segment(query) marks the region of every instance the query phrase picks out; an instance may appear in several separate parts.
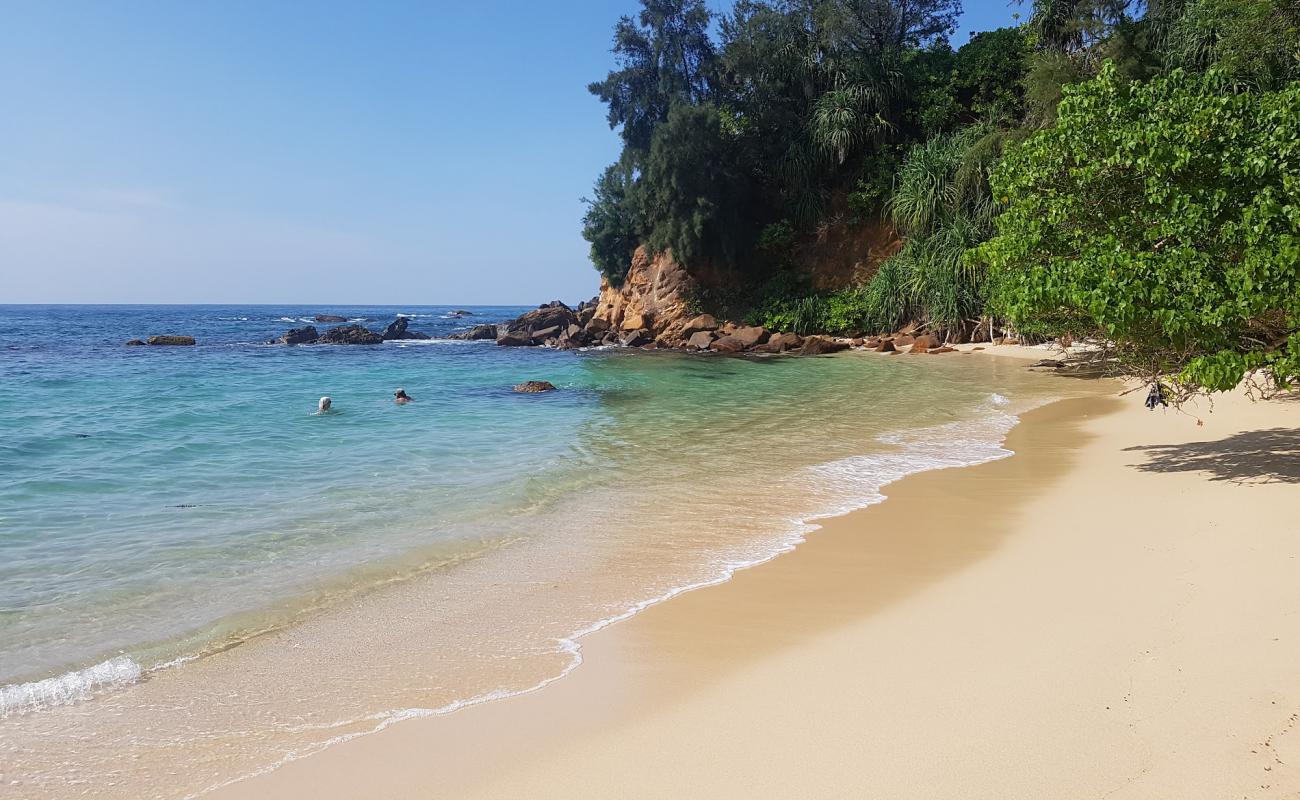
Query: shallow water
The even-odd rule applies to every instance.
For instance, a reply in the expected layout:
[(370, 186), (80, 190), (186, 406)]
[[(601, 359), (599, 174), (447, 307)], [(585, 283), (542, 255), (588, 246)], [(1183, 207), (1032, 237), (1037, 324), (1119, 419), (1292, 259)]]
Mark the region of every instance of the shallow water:
[[(431, 714), (543, 685), (578, 664), (578, 636), (685, 588), (713, 582), (792, 546), (808, 529), (806, 520), (875, 502), (881, 485), (915, 471), (996, 459), (1014, 412), (1062, 391), (1059, 382), (1026, 373), (1022, 365), (981, 357), (721, 358), (621, 351), (563, 352), (495, 347), (492, 343), (391, 343), (375, 347), (270, 347), (260, 343), (320, 311), (387, 322), (398, 312), (413, 314), (412, 328), (439, 333), (512, 316), (521, 309), (476, 307), (466, 320), (445, 319), (448, 308), (167, 307), (0, 307), (0, 757), (0, 780), (21, 796), (184, 797), (403, 718)], [(194, 333), (196, 348), (124, 348), (122, 341), (155, 333)], [(509, 386), (527, 379), (550, 380), (560, 392), (517, 396)], [(339, 413), (315, 416), (315, 400), (328, 393)], [(389, 398), (400, 385), (417, 401), (399, 408)]]

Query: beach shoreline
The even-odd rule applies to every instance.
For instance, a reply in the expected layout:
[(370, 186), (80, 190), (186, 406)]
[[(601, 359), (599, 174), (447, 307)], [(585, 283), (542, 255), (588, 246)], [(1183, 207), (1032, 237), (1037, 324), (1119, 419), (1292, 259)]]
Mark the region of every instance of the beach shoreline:
[[(1232, 395), (1193, 416), (1174, 412), (1152, 415), (1111, 398), (1072, 398), (1027, 413), (1007, 441), (1017, 456), (972, 467), (915, 474), (884, 490), (890, 501), (818, 523), (822, 527), (797, 549), (719, 584), (682, 595), (582, 639), (584, 666), (541, 692), (391, 727), (214, 792), (210, 797), (462, 797), (857, 796), (864, 791), (899, 797), (1281, 797), (1294, 784), (1300, 735), (1291, 735), (1300, 693), (1282, 677), (1300, 651), (1284, 622), (1300, 602), (1286, 572), (1300, 553), (1281, 524), (1298, 490), (1290, 473), (1270, 476), (1256, 458), (1232, 455), (1257, 430), (1294, 428), (1300, 409), (1294, 402), (1257, 403)], [(1254, 492), (1250, 506), (1226, 506), (1224, 491)]]

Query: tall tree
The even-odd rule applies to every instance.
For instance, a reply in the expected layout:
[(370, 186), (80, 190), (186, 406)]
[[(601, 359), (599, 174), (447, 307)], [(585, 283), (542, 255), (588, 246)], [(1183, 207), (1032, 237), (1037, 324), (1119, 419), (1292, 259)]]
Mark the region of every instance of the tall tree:
[(609, 105), (608, 119), (611, 129), (620, 127), (627, 147), (642, 153), (648, 152), (655, 126), (666, 120), (670, 109), (676, 103), (696, 104), (708, 99), (713, 84), (715, 52), (709, 33), (710, 13), (702, 0), (641, 0), (643, 8), (636, 19), (624, 15), (616, 25), (613, 48), (619, 62), (619, 69), (610, 72), (604, 80), (589, 85), (589, 91)]

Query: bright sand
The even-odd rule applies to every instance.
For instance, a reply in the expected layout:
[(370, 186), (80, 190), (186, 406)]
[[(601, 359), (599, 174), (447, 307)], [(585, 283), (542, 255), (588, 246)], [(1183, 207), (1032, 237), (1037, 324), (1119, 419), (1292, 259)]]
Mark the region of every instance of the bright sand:
[(893, 798), (1300, 798), (1300, 402), (1221, 398), (1193, 416), (1145, 412), (1133, 393), (1122, 402), (1108, 397), (1068, 400), (1028, 413), (1007, 440), (1017, 456), (980, 466), (915, 475), (887, 488), (888, 502), (829, 521), (796, 551), (736, 575), (732, 581), (683, 595), (583, 639), (583, 666), (543, 690), (440, 717), (401, 723), (216, 792), (222, 798), (872, 797)]

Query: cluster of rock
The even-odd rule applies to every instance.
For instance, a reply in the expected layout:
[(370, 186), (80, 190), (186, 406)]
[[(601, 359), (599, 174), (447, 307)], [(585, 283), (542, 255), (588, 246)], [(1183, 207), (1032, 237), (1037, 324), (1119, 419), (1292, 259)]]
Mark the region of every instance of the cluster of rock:
[[(426, 340), (431, 338), (428, 334), (408, 329), (409, 323), (407, 317), (398, 317), (381, 332), (371, 330), (357, 323), (335, 327), (321, 333), (314, 326), (310, 325), (290, 330), (273, 342), (290, 345), (313, 344), (372, 345), (394, 340)], [(324, 315), (318, 315), (315, 319), (320, 320)]]
[(146, 340), (134, 339), (127, 341), (125, 346), (192, 346), (196, 345), (196, 341), (193, 336), (175, 335), (159, 335), (150, 337)]

